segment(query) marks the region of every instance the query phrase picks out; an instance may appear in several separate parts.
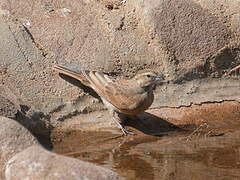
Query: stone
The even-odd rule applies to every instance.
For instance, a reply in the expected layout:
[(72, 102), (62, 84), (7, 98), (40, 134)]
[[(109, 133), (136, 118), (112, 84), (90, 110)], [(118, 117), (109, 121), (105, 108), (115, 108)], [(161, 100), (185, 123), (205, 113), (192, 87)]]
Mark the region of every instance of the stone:
[[(240, 64), (240, 44), (239, 15), (240, 5), (238, 0), (160, 0), (122, 1), (114, 0), (106, 1), (80, 0), (43, 2), (45, 1), (11, 0), (1, 0), (0, 5), (0, 85), (4, 90), (0, 89), (0, 115), (13, 118), (17, 112), (22, 111), (23, 115), (21, 122), (37, 136), (42, 133), (49, 135), (49, 126), (66, 125), (67, 128), (72, 127), (76, 128), (75, 124), (84, 125), (83, 129), (88, 128), (95, 130), (109, 125), (111, 121), (106, 112), (101, 104), (82, 90), (61, 79), (58, 74), (52, 71), (51, 67), (55, 64), (62, 63), (79, 64), (80, 69), (91, 69), (108, 72), (119, 77), (130, 77), (140, 70), (148, 68), (166, 74), (166, 82), (158, 86), (155, 93), (156, 98), (152, 108), (189, 106), (209, 102), (239, 101), (239, 73), (234, 77), (227, 72)], [(19, 145), (19, 151), (26, 148), (24, 144), (11, 143), (11, 145)], [(5, 132), (9, 129), (7, 123), (1, 131)], [(4, 157), (10, 157), (11, 153), (5, 151)], [(21, 126), (21, 131), (30, 133)], [(37, 141), (33, 138), (29, 143), (33, 142)], [(97, 118), (99, 114), (104, 117)]]
[(5, 168), (5, 164), (11, 157), (25, 149), (34, 144), (38, 144), (38, 143), (35, 137), (25, 128), (17, 122), (15, 120), (0, 116), (0, 165), (1, 169), (0, 170), (0, 177), (3, 177), (3, 173)]
[[(0, 69), (4, 75), (0, 76), (1, 83), (20, 98), (22, 104), (48, 115), (52, 125), (56, 125), (60, 121), (77, 117), (87, 112), (97, 112), (105, 108), (99, 103), (94, 103), (93, 98), (80, 89), (59, 78), (58, 74), (51, 70), (52, 64), (61, 63), (79, 64), (79, 69), (92, 69), (109, 72), (120, 77), (130, 77), (139, 70), (149, 68), (165, 74), (167, 78), (165, 83), (156, 87), (156, 99), (152, 107), (157, 108), (165, 106), (174, 107), (185, 106), (207, 102), (218, 102), (232, 100), (239, 100), (239, 74), (235, 77), (228, 75), (228, 71), (240, 64), (239, 23), (239, 1), (235, 0), (230, 1), (222, 0), (218, 1), (202, 0), (157, 0), (127, 1), (120, 4), (118, 0), (104, 1), (75, 0), (70, 2), (46, 2), (40, 1), (36, 2), (20, 1), (15, 0), (11, 1), (3, 0), (1, 6), (3, 11), (9, 11), (11, 18), (1, 18), (0, 25), (1, 38)], [(72, 11), (63, 16), (58, 11), (64, 7)], [(24, 19), (30, 21), (32, 26), (25, 26)], [(107, 4), (117, 5), (117, 8), (109, 8)], [(89, 116), (89, 120), (96, 119), (94, 115)]]
[(124, 179), (112, 171), (95, 165), (90, 163), (67, 157), (55, 154), (48, 151), (37, 145), (34, 145), (23, 151), (19, 153), (9, 160), (6, 166), (5, 177), (6, 175), (6, 180), (17, 180), (21, 177), (23, 179), (33, 180), (37, 179), (54, 180), (62, 179), (60, 180), (120, 180)]
[(0, 95), (0, 116), (6, 116), (4, 117), (14, 118), (17, 113), (18, 110), (15, 104), (14, 104), (10, 101), (4, 97)]
[(5, 87), (5, 86), (0, 84), (0, 116), (4, 116), (10, 118), (15, 118), (17, 113), (21, 110), (20, 104), (21, 104), (20, 100), (19, 99), (19, 94), (14, 94), (12, 90), (9, 88)]

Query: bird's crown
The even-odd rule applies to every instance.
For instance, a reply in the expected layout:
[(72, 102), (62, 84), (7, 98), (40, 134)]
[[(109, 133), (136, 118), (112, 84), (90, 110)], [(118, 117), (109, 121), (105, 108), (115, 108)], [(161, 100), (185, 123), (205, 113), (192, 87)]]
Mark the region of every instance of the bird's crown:
[(155, 85), (157, 81), (164, 79), (164, 75), (160, 74), (162, 75), (158, 75), (156, 72), (152, 71), (147, 71), (145, 72), (141, 72), (136, 75), (133, 79), (134, 80), (136, 80), (138, 84), (142, 87), (146, 87), (150, 86)]

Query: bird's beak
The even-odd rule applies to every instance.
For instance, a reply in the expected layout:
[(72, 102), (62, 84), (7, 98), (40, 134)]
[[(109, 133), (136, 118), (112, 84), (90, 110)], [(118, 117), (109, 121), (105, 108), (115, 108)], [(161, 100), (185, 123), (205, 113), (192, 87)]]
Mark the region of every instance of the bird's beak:
[(156, 76), (155, 80), (157, 81), (161, 81), (165, 79), (165, 75), (164, 74), (160, 74)]

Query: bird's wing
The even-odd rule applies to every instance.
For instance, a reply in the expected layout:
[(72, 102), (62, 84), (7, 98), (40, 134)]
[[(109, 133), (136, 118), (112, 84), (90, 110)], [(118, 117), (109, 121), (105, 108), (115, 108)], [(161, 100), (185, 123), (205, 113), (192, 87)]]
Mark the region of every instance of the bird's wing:
[(92, 88), (98, 95), (102, 97), (118, 109), (123, 110), (134, 109), (140, 102), (141, 104), (141, 96), (133, 95), (134, 94), (131, 89), (133, 88), (126, 83), (122, 83), (119, 81), (115, 81), (112, 79), (107, 75), (103, 73), (95, 71), (84, 71), (76, 72), (66, 67), (60, 65), (56, 65), (52, 68), (56, 71), (65, 75), (67, 75), (78, 80), (83, 84), (87, 86)]
[(137, 104), (141, 102), (141, 97), (136, 94), (133, 93), (131, 89), (133, 88), (126, 83), (121, 83), (121, 81), (115, 81), (111, 79), (105, 74), (98, 72), (90, 71), (86, 71), (83, 73), (87, 80), (91, 83), (91, 87), (101, 96), (110, 103), (118, 109), (121, 110), (127, 110), (131, 108), (135, 108), (133, 107), (138, 105)]

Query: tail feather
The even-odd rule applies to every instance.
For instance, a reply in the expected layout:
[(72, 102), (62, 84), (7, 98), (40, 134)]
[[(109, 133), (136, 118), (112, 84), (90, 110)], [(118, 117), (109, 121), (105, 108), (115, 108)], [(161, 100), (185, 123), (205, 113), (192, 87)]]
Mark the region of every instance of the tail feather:
[(98, 91), (102, 89), (109, 83), (113, 81), (105, 74), (100, 72), (95, 71), (91, 71), (83, 70), (85, 71), (76, 72), (73, 70), (67, 67), (59, 65), (54, 65), (53, 68), (53, 70), (57, 71), (57, 72), (71, 77), (78, 80), (83, 84), (86, 86), (90, 87), (96, 91), (96, 92), (100, 93), (102, 93)]
[(53, 70), (57, 71), (57, 72), (71, 77), (78, 80), (83, 84), (86, 86), (92, 87), (91, 86), (91, 85), (87, 78), (82, 74), (82, 72), (80, 73), (72, 71), (74, 70), (69, 69), (66, 67), (59, 65), (54, 65), (53, 68)]

